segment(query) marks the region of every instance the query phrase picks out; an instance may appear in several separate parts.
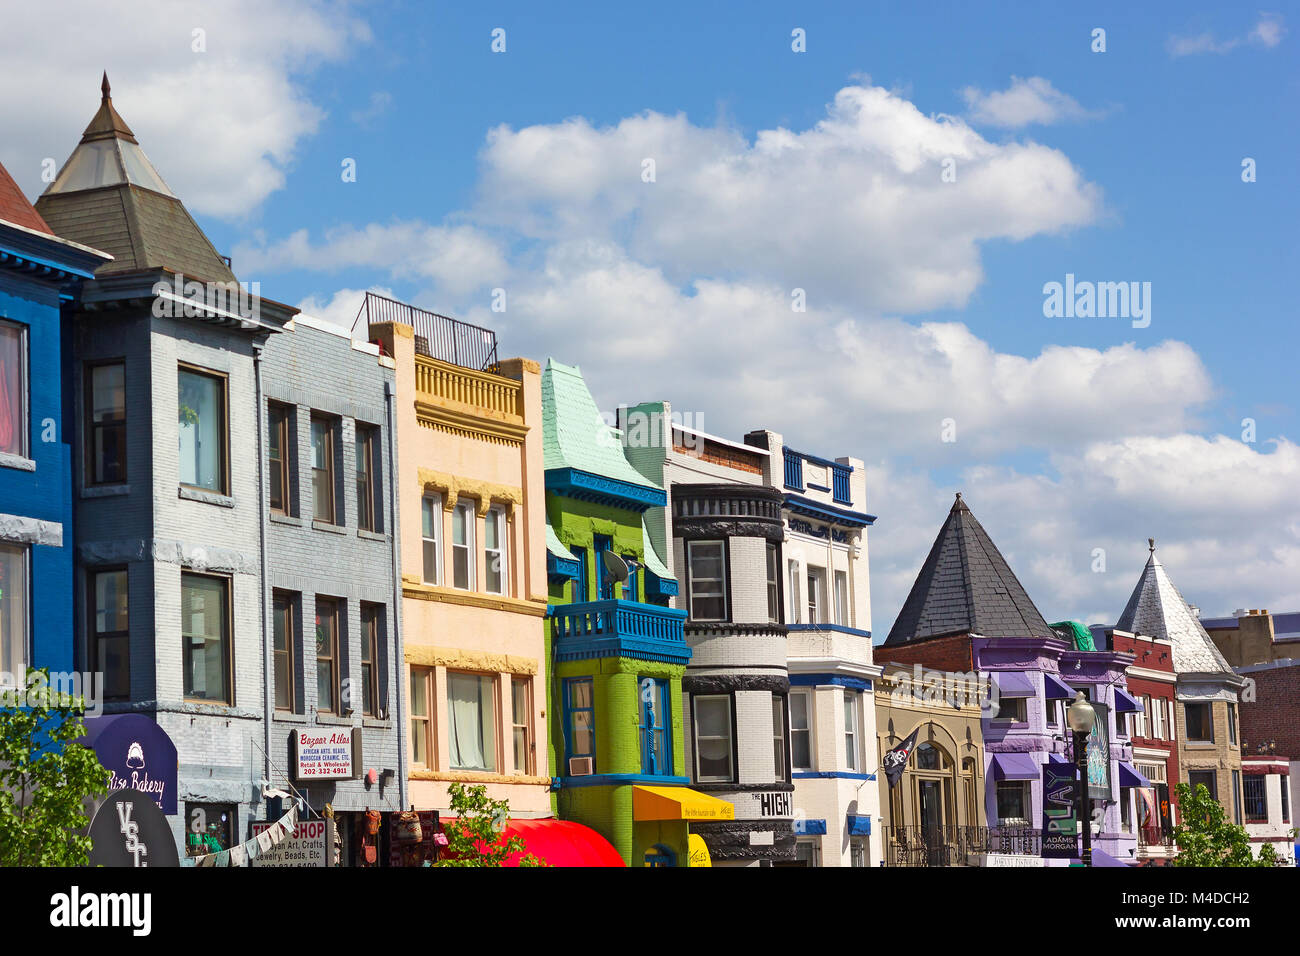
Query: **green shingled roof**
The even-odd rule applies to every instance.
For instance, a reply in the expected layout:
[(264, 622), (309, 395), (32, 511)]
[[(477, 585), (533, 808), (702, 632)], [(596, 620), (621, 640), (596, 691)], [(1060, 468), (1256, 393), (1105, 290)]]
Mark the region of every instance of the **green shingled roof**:
[(603, 420), (578, 367), (564, 365), (549, 358), (542, 376), (544, 463), (545, 470), (570, 468), (644, 487), (659, 489), (659, 485), (648, 480), (626, 460), (619, 437)]

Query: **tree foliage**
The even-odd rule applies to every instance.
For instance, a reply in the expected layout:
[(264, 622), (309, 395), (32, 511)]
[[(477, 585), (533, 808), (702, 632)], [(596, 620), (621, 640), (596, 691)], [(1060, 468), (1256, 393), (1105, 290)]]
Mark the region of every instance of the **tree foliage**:
[(87, 799), (107, 792), (108, 775), (92, 749), (74, 742), (84, 734), (84, 700), (49, 690), (47, 672), (28, 670), (27, 687), (0, 697), (0, 866), (86, 866), (92, 842), (85, 832), (89, 822), (86, 812)]
[(486, 786), (480, 785), (468, 786), (452, 781), (448, 786), (451, 807), (448, 813), (456, 817), (443, 825), (449, 843), (434, 866), (457, 867), (503, 867), (511, 857), (520, 854), (517, 865), (523, 867), (547, 866), (544, 862), (526, 852), (526, 844), (522, 837), (515, 835), (503, 838), (502, 832), (509, 813), (508, 801), (488, 798)]
[(1182, 867), (1250, 867), (1279, 865), (1271, 844), (1264, 844), (1258, 858), (1252, 852), (1248, 833), (1242, 826), (1229, 822), (1224, 809), (1203, 784), (1193, 787), (1179, 782), (1175, 788), (1181, 822), (1174, 829), (1174, 838), (1180, 852), (1171, 865)]

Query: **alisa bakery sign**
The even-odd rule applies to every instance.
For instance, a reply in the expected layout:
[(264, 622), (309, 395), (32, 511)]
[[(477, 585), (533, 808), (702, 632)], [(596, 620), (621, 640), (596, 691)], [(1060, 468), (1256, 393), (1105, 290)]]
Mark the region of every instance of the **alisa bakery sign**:
[(125, 790), (138, 791), (152, 800), (165, 816), (177, 813), (177, 749), (170, 737), (155, 721), (141, 714), (119, 714), (85, 720), (86, 734), (79, 742), (93, 749), (109, 776), (108, 791)]

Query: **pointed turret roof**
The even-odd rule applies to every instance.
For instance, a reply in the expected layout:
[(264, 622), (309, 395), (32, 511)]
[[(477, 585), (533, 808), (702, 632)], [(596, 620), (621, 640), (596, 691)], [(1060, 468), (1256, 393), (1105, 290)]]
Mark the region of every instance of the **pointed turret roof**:
[(97, 277), (130, 272), (163, 270), (204, 282), (235, 282), (233, 272), (145, 155), (133, 133), (114, 106), (106, 73), (101, 84), (101, 103), (78, 144), (52, 184), (38, 200), (35, 208), (57, 235), (112, 253), (115, 259), (95, 272)]
[(1028, 637), (1050, 639), (1057, 637), (1023, 588), (996, 546), (958, 493), (952, 507), (884, 644), (898, 645), (945, 635), (972, 632), (991, 639)]
[(1124, 610), (1115, 626), (1119, 630), (1170, 641), (1173, 649), (1173, 665), (1176, 673), (1195, 673), (1232, 672), (1232, 668), (1215, 645), (1199, 619), (1182, 596), (1155, 554), (1154, 539), (1149, 538), (1149, 558)]

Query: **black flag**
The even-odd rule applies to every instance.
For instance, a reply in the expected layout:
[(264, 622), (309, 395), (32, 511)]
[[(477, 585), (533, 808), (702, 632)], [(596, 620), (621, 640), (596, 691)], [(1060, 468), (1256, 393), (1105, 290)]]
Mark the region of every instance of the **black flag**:
[(911, 754), (916, 744), (919, 727), (898, 745), (887, 752), (882, 759), (882, 765), (887, 775), (889, 785), (891, 789), (901, 778)]

